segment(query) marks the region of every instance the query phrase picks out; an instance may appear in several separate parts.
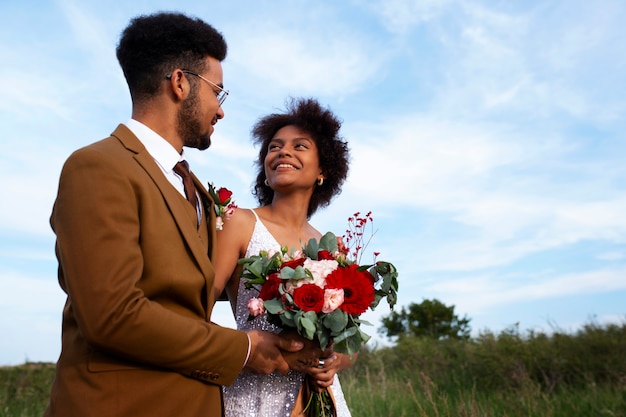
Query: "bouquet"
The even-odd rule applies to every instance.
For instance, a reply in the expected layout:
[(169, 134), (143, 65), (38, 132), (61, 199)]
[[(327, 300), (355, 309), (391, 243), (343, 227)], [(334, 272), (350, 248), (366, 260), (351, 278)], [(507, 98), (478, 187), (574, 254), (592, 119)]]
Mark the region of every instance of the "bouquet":
[(214, 203), (213, 206), (216, 216), (216, 230), (222, 230), (224, 221), (229, 219), (234, 213), (237, 208), (237, 206), (232, 199), (232, 191), (224, 187), (219, 188), (217, 191), (212, 183), (208, 183), (208, 191)]
[[(257, 288), (260, 295), (248, 301), (249, 321), (261, 315), (266, 315), (269, 322), (283, 329), (294, 329), (302, 336), (310, 340), (318, 339), (322, 351), (332, 344), (335, 352), (354, 355), (371, 337), (361, 330), (361, 324), (372, 325), (358, 317), (369, 309), (374, 310), (384, 297), (392, 309), (397, 300), (398, 272), (392, 263), (376, 260), (378, 253), (374, 252), (374, 260), (372, 264), (359, 265), (361, 255), (368, 242), (363, 242), (365, 225), (372, 221), (371, 212), (360, 218), (358, 212), (349, 219), (350, 227), (341, 239), (329, 231), (318, 242), (312, 238), (301, 250), (290, 252), (285, 247), (278, 251), (262, 251), (257, 255), (238, 260), (243, 269), (241, 276), (245, 281), (246, 288)], [(314, 397), (308, 400), (317, 415), (328, 415), (317, 407), (327, 407), (325, 397)]]

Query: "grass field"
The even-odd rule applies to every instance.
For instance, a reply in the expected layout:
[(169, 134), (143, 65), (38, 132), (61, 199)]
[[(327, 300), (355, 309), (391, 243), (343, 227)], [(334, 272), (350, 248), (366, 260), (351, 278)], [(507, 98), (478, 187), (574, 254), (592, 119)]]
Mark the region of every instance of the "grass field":
[[(626, 326), (589, 324), (575, 334), (555, 333), (549, 335), (530, 332), (523, 336), (514, 331), (506, 331), (497, 335), (486, 333), (467, 341), (407, 337), (399, 340), (394, 347), (362, 351), (355, 366), (341, 374), (342, 385), (353, 417), (427, 417), (626, 417)], [(54, 371), (53, 364), (29, 363), (20, 366), (0, 368), (0, 416), (21, 417), (41, 416), (45, 408)]]

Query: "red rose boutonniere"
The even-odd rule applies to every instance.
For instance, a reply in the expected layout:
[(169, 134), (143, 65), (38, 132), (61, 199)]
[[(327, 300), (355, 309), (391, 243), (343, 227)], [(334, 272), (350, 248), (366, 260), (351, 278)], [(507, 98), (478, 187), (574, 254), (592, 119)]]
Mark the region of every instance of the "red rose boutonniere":
[(232, 199), (232, 191), (224, 187), (222, 187), (216, 190), (213, 184), (209, 182), (208, 187), (208, 191), (214, 203), (213, 206), (216, 216), (216, 230), (222, 230), (224, 221), (229, 219), (234, 213), (237, 208), (237, 206)]

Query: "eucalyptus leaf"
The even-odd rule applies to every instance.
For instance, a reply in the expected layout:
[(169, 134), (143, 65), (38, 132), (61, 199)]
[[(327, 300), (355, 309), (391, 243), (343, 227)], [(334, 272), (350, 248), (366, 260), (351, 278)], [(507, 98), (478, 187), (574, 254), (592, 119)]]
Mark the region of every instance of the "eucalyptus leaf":
[(318, 326), (318, 328), (316, 332), (316, 336), (320, 344), (321, 349), (324, 350), (328, 347), (331, 341), (330, 333), (329, 333), (328, 329), (326, 329), (320, 326)]
[(337, 309), (332, 312), (326, 315), (323, 320), (323, 325), (331, 330), (332, 334), (336, 334), (340, 332), (347, 326), (348, 322), (348, 315), (343, 310)]
[(283, 305), (279, 299), (273, 299), (265, 301), (264, 302), (264, 306), (268, 313), (273, 314), (279, 314), (283, 313), (284, 309)]
[[(315, 335), (316, 329), (315, 323), (317, 319), (315, 312), (308, 312), (301, 314), (296, 314), (296, 321), (298, 332), (303, 336), (310, 340), (313, 340)], [(313, 313), (312, 315), (307, 313)]]
[(294, 275), (295, 271), (293, 268), (286, 266), (285, 267), (281, 269), (278, 275), (279, 278), (284, 279), (292, 279)]
[(358, 327), (356, 326), (351, 326), (349, 327), (348, 327), (342, 332), (336, 336), (334, 338), (335, 343), (338, 343), (358, 333), (357, 332)]
[(325, 233), (320, 240), (318, 252), (321, 248), (321, 250), (327, 250), (331, 253), (334, 253), (338, 251), (337, 237), (332, 233), (330, 232)]
[(318, 255), (319, 247), (318, 242), (314, 239), (310, 239), (308, 243), (303, 247), (303, 253), (308, 257), (313, 260), (317, 260), (318, 259)]

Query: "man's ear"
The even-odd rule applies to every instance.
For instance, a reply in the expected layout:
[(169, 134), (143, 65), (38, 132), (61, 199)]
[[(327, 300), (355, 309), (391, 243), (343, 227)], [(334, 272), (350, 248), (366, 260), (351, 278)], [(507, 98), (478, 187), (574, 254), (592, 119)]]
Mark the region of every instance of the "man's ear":
[(181, 69), (175, 69), (172, 73), (167, 75), (166, 78), (168, 81), (168, 86), (174, 96), (175, 95), (181, 101), (186, 98), (189, 94), (190, 89), (190, 85), (188, 80), (184, 73)]

